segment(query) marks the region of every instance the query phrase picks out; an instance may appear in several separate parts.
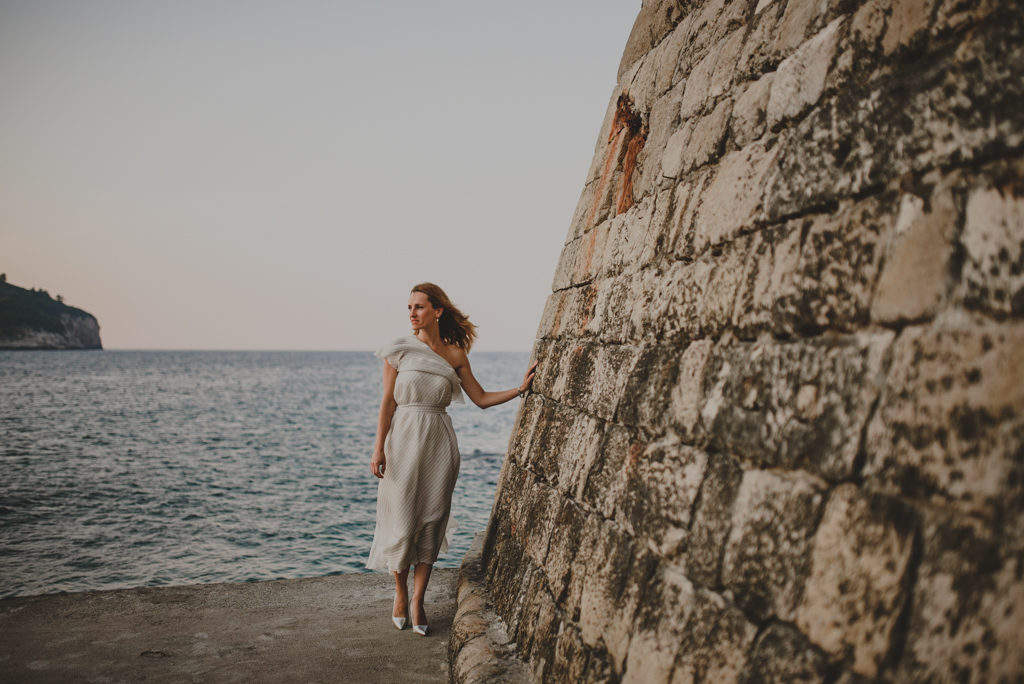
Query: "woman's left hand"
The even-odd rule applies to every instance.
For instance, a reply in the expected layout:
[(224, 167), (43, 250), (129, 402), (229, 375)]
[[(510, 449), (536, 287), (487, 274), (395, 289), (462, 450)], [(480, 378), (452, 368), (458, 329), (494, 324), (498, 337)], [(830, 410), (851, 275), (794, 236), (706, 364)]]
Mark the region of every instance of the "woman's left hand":
[(520, 394), (529, 390), (535, 376), (535, 370), (539, 362), (540, 361), (535, 360), (526, 371), (523, 382), (519, 388)]

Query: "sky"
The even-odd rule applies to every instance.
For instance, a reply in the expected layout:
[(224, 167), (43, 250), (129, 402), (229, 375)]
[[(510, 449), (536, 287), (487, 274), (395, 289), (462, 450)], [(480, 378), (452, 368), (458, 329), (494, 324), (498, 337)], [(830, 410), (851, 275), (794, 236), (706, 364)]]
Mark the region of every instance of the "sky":
[(97, 316), (106, 349), (368, 350), (409, 331), (405, 308), (412, 284), (436, 282), (479, 327), (476, 351), (530, 350), (557, 261), (584, 182), (639, 0), (396, 1), (58, 0), (0, 0), (0, 269), (15, 286), (41, 288)]

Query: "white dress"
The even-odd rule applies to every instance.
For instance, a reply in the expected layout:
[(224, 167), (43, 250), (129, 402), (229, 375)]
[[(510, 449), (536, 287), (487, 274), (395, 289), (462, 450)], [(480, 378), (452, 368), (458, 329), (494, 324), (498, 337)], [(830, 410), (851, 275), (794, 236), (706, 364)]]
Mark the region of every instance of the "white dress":
[(460, 467), (460, 456), (452, 423), (444, 408), (452, 402), (464, 403), (458, 376), (448, 362), (411, 334), (379, 349), (375, 353), (398, 371), (393, 392), (397, 405), (384, 446), (386, 461), (384, 477), (379, 481), (375, 533), (367, 564), (370, 569), (401, 571), (413, 564), (435, 562), (440, 552), (447, 550), (454, 525), (450, 515), (452, 495)]

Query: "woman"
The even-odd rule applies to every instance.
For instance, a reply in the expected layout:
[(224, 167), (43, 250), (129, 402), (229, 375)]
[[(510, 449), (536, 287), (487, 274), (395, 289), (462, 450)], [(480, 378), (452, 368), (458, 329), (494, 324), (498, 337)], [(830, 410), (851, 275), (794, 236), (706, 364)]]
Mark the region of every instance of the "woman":
[[(448, 545), (451, 499), (460, 464), (459, 451), (446, 406), (453, 401), (463, 403), (462, 390), (482, 409), (525, 395), (533, 380), (536, 362), (529, 367), (519, 388), (493, 392), (484, 391), (473, 375), (467, 355), (476, 336), (474, 324), (455, 307), (440, 287), (429, 282), (414, 286), (407, 305), (414, 334), (399, 339), (375, 352), (383, 361), (383, 390), (371, 470), (379, 480), (376, 527), (367, 567), (371, 569), (386, 569), (395, 576), (396, 588), (392, 618), (399, 630), (411, 616), (414, 633), (426, 635), (428, 624), (423, 602), (433, 563)], [(407, 584), (410, 565), (414, 566), (414, 588), (410, 606)]]

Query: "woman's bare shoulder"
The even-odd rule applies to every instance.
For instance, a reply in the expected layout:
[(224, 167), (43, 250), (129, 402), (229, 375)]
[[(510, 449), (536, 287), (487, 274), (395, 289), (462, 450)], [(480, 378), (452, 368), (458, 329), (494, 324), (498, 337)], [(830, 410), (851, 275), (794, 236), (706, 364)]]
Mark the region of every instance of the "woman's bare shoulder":
[(463, 349), (455, 345), (446, 343), (446, 356), (450, 364), (456, 371), (460, 371), (463, 367), (468, 366), (468, 355)]

